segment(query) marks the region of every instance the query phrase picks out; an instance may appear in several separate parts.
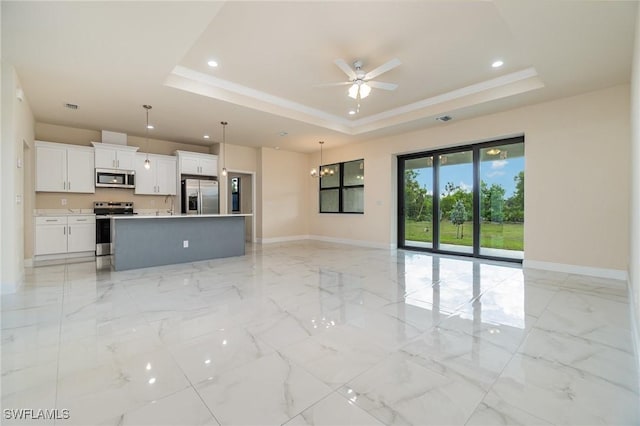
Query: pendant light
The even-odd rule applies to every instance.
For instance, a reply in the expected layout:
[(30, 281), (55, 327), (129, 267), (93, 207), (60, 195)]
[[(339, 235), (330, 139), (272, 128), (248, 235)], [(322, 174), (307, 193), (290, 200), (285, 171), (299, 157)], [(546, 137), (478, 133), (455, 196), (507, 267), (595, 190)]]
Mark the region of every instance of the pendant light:
[(149, 110), (153, 108), (152, 107), (151, 105), (143, 105), (143, 109), (144, 107), (146, 111), (146, 137), (145, 150), (147, 151), (147, 155), (145, 160), (144, 163), (144, 168), (148, 170), (150, 169), (151, 165), (149, 158), (148, 149), (148, 135), (150, 127), (149, 122)]
[(223, 127), (223, 165), (222, 174), (223, 176), (227, 176), (226, 162), (226, 127), (228, 124), (228, 122), (224, 121), (220, 123)]
[(322, 169), (323, 165), (322, 166), (323, 160), (323, 153), (322, 149), (324, 142), (325, 141), (319, 141), (320, 147), (320, 172), (318, 173), (317, 169), (313, 168), (310, 173), (312, 177), (317, 177), (321, 178), (326, 175), (333, 175), (335, 170), (327, 168)]

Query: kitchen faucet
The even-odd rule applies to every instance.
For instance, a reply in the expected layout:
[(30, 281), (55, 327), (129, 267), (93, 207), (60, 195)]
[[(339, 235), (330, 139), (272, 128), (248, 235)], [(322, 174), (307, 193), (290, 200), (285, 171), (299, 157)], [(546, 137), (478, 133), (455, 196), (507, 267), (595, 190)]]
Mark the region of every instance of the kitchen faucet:
[(168, 199), (170, 199), (171, 203), (170, 206), (170, 210), (166, 211), (172, 215), (174, 215), (174, 205), (175, 197), (170, 195), (166, 195), (165, 198), (164, 203), (166, 204)]

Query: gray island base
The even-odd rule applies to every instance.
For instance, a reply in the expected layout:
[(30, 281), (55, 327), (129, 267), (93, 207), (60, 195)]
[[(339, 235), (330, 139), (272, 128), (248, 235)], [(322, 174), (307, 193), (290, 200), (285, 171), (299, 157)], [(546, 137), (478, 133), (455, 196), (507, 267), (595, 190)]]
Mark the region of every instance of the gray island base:
[(112, 243), (112, 267), (117, 271), (221, 258), (245, 255), (245, 215), (183, 215), (181, 216), (141, 216), (115, 217), (111, 219)]

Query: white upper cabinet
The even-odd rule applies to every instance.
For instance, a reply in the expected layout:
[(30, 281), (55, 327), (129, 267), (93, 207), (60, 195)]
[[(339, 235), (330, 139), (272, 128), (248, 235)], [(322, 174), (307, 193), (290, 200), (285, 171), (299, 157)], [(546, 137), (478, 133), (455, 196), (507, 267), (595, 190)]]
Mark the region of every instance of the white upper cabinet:
[(36, 151), (36, 191), (43, 192), (62, 192), (95, 193), (94, 158), (94, 148), (73, 145), (36, 141), (35, 145)]
[(137, 153), (135, 157), (135, 165), (136, 181), (135, 194), (144, 195), (176, 195), (176, 157), (153, 154), (148, 154), (149, 161), (151, 165), (149, 169), (144, 168), (144, 163), (147, 158), (147, 154), (142, 153)]
[(218, 156), (209, 154), (204, 154), (185, 151), (176, 151), (179, 167), (179, 173), (184, 174), (206, 176), (218, 176)]
[(92, 142), (92, 143), (95, 148), (95, 167), (104, 169), (135, 170), (135, 153), (140, 148), (127, 146)]

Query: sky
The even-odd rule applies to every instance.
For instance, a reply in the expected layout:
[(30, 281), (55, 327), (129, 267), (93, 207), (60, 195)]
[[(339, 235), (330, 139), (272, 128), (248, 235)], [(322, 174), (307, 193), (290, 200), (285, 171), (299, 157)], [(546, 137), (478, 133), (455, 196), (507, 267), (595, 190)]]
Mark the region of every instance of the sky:
[[(515, 190), (515, 183), (514, 178), (520, 171), (524, 170), (524, 157), (519, 157), (504, 160), (482, 161), (480, 167), (480, 172), (481, 180), (485, 181), (487, 185), (498, 184), (502, 186), (505, 190), (505, 198), (512, 196)], [(443, 194), (445, 185), (449, 182), (453, 182), (454, 184), (470, 191), (472, 190), (473, 182), (473, 172), (472, 163), (466, 164), (440, 166), (440, 193)], [(425, 168), (423, 169), (414, 169), (418, 174), (417, 179), (421, 187), (426, 187), (430, 195), (433, 193), (432, 187), (433, 183), (433, 168)]]

